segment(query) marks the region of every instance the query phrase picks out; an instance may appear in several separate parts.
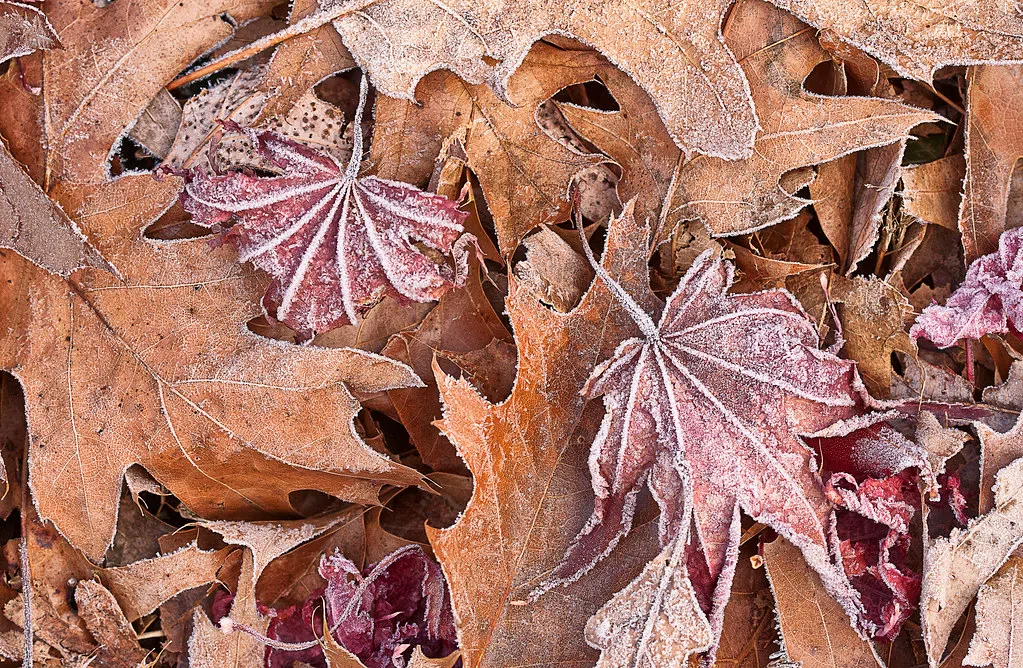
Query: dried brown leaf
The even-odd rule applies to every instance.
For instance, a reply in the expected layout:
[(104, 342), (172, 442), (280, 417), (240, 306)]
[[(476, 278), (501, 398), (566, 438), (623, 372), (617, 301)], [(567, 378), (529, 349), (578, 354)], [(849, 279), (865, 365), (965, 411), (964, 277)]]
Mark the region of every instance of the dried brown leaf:
[(93, 580), (84, 580), (75, 587), (75, 600), (79, 614), (99, 647), (94, 657), (97, 665), (113, 668), (136, 668), (147, 657), (148, 652), (139, 645), (133, 628), (122, 612), (113, 594), (99, 583)]
[(991, 666), (995, 668), (1009, 668), (1023, 664), (1023, 645), (1016, 641), (1023, 628), (1023, 558), (1014, 555), (997, 574), (981, 587), (976, 606), (976, 629), (969, 644), (969, 652), (963, 661), (963, 665), (978, 666)]
[(951, 230), (957, 230), (965, 170), (964, 156), (959, 153), (932, 162), (903, 169), (902, 174), (903, 188), (901, 193), (904, 211), (923, 222), (936, 224)]
[(42, 11), (32, 6), (18, 2), (0, 2), (0, 64), (10, 59), (28, 55), (34, 51), (53, 48), (60, 45), (53, 28)]

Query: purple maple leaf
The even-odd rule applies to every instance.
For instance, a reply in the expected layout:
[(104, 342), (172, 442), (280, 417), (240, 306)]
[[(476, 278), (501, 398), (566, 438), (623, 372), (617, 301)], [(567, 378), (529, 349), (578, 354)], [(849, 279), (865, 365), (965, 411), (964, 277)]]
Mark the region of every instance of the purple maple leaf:
[(814, 456), (801, 439), (860, 412), (862, 395), (854, 364), (820, 350), (816, 330), (789, 293), (779, 290), (728, 296), (735, 268), (709, 252), (700, 256), (670, 297), (657, 324), (605, 273), (597, 271), (636, 321), (645, 337), (623, 341), (612, 358), (597, 367), (584, 391), (590, 396), (603, 395), (606, 414), (589, 456), (595, 502), (592, 515), (549, 580), (537, 593), (580, 576), (610, 551), (631, 528), (638, 493), (645, 483), (661, 508), (660, 535), (662, 546), (681, 539), (687, 543), (687, 569), (714, 630), (719, 633), (738, 553), (739, 508), (797, 544), (831, 593), (856, 617), (861, 610), (859, 595), (846, 578), (836, 548), (832, 508), (817, 474)]
[(911, 330), (912, 338), (926, 338), (942, 348), (949, 347), (964, 339), (979, 339), (990, 333), (1018, 333), (1023, 321), (1023, 227), (1005, 231), (1000, 238), (998, 251), (981, 257), (972, 263), (962, 284), (953, 292), (944, 305), (931, 305), (921, 313)]
[[(197, 224), (217, 229), (232, 218), (238, 223), (228, 229), (222, 238), (238, 247), (240, 260), (251, 261), (274, 278), (263, 299), (266, 312), (306, 337), (345, 324), (352, 324), (386, 295), (403, 303), (435, 300), (461, 280), (469, 234), (458, 241), (466, 215), (453, 201), (406, 184), (369, 177), (357, 178), (362, 150), (361, 118), (365, 103), (365, 76), (355, 123), (352, 161), (345, 167), (333, 157), (271, 131), (251, 130), (226, 122), (225, 128), (247, 134), (257, 154), (279, 169), (280, 175), (266, 177), (235, 171), (216, 176), (194, 168), (185, 173), (186, 185), (181, 202)], [(433, 261), (417, 248), (417, 242), (444, 254), (453, 253), (457, 270)]]

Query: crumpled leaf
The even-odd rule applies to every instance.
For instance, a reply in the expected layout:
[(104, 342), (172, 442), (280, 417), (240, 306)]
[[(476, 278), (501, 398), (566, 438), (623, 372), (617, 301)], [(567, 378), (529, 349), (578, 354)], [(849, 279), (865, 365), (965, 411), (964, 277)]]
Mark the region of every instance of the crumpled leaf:
[(798, 549), (782, 537), (763, 545), (765, 562), (777, 606), (778, 622), (785, 657), (806, 668), (860, 668), (868, 666), (883, 666), (870, 642), (859, 638), (854, 631), (844, 610), (825, 590), (817, 573), (805, 563)]
[(28, 55), (34, 51), (53, 48), (59, 45), (59, 41), (53, 28), (42, 11), (29, 5), (18, 2), (0, 2), (0, 64), (10, 59)]
[[(383, 94), (412, 100), (419, 80), (434, 69), (447, 68), (472, 84), (489, 80), (500, 93), (512, 93), (507, 83), (533, 43), (545, 35), (558, 34), (574, 37), (593, 46), (633, 78), (650, 94), (675, 142), (684, 150), (733, 159), (749, 155), (757, 122), (743, 75), (720, 35), (721, 19), (731, 0), (677, 3), (669, 0), (646, 0), (626, 6), (612, 0), (593, 2), (538, 0), (524, 2), (455, 0), (442, 6), (416, 0), (389, 0), (348, 12), (333, 23), (358, 62), (369, 72), (375, 85)], [(496, 57), (500, 62), (491, 68), (482, 57)], [(508, 96), (513, 103), (523, 102), (512, 94)], [(338, 5), (324, 2), (326, 8)]]
[[(518, 375), (510, 397), (496, 405), (483, 398), (467, 380), (456, 380), (435, 367), (445, 411), (439, 428), (454, 443), (474, 477), (473, 497), (454, 526), (439, 530), (427, 527), (427, 534), (447, 577), (459, 630), (464, 665), (468, 668), (595, 661), (598, 654), (585, 644), (582, 631), (587, 621), (612, 594), (626, 586), (654, 554), (650, 549), (651, 527), (645, 526), (617, 550), (613, 564), (602, 566), (580, 581), (530, 601), (530, 593), (552, 569), (592, 508), (585, 452), (599, 425), (599, 410), (588, 408), (579, 393), (593, 365), (613, 352), (616, 342), (635, 331), (635, 325), (612, 299), (605, 284), (596, 280), (573, 311), (563, 314), (546, 308), (511, 276), (506, 306), (518, 344)], [(653, 297), (645, 287), (648, 275), (645, 231), (633, 222), (628, 206), (624, 215), (611, 221), (604, 259), (606, 269), (620, 281), (635, 286), (641, 303), (652, 304)]]
[(878, 58), (903, 76), (929, 82), (938, 68), (948, 65), (963, 65), (996, 62), (1018, 62), (1023, 60), (1023, 21), (1013, 5), (994, 2), (960, 2), (944, 3), (933, 0), (868, 0), (854, 4), (836, 0), (770, 0), (776, 6), (789, 11), (816, 28), (833, 32), (846, 41)]
[(98, 650), (94, 657), (95, 662), (99, 665), (115, 668), (135, 668), (150, 654), (139, 645), (132, 627), (121, 611), (115, 598), (102, 584), (93, 580), (84, 580), (75, 587), (75, 600), (79, 614), (85, 622), (90, 634), (97, 640)]
[(1023, 662), (1023, 645), (1016, 641), (1023, 625), (1023, 580), (1023, 565), (1019, 556), (1013, 556), (999, 572), (980, 588), (976, 606), (976, 630), (970, 642), (969, 651), (962, 665), (979, 666), (991, 666), (995, 668), (1010, 668)]
[(997, 251), (976, 259), (969, 267), (965, 279), (943, 305), (929, 305), (918, 317), (910, 332), (912, 338), (926, 338), (942, 348), (949, 347), (964, 339), (979, 339), (988, 334), (1018, 332), (1023, 322), (1023, 229), (1016, 228), (1002, 234)]
[[(386, 295), (405, 303), (435, 300), (461, 279), (448, 265), (437, 264), (413, 245), (418, 242), (444, 254), (452, 251), (466, 215), (448, 198), (424, 192), (407, 184), (370, 177), (356, 178), (362, 146), (361, 131), (357, 126), (352, 160), (346, 168), (334, 158), (270, 131), (249, 130), (245, 132), (259, 154), (282, 172), (282, 176), (260, 177), (237, 171), (215, 177), (195, 169), (188, 171), (183, 203), (197, 224), (217, 228), (233, 217), (237, 222), (223, 237), (239, 248), (240, 259), (267, 271), (274, 279), (263, 301), (266, 312), (307, 337), (344, 324), (353, 324)], [(466, 250), (455, 249), (456, 263), (465, 261)], [(365, 88), (356, 118), (360, 120)]]
[[(266, 632), (270, 638), (291, 643), (307, 641), (322, 637), (324, 633), (322, 603), (326, 605), (326, 621), (336, 641), (369, 668), (391, 668), (392, 658), (410, 646), (425, 647), (431, 655), (446, 656), (457, 647), (450, 600), (443, 575), (438, 565), (429, 558), (417, 544), (399, 549), (380, 562), (361, 571), (349, 560), (338, 552), (322, 556), (318, 570), (327, 583), (325, 589), (315, 591), (303, 605), (276, 611)], [(289, 668), (296, 660), (316, 666), (326, 666), (323, 649), (315, 642), (310, 649), (297, 652), (267, 647), (266, 668)]]
[(818, 63), (828, 59), (814, 34), (793, 18), (758, 0), (743, 0), (733, 7), (725, 38), (743, 66), (750, 83), (762, 130), (757, 134), (753, 156), (733, 162), (711, 157), (694, 158), (682, 170), (672, 208), (684, 219), (701, 219), (715, 236), (748, 233), (793, 217), (811, 202), (794, 194), (813, 180), (811, 166), (831, 161), (854, 151), (903, 141), (912, 126), (940, 118), (931, 112), (888, 99), (856, 97), (827, 97), (806, 92), (802, 82)]
[[(607, 555), (632, 526), (637, 495), (645, 483), (661, 507), (660, 538), (663, 546), (692, 534), (695, 547), (687, 563), (691, 573), (701, 573), (696, 592), (717, 636), (721, 633), (720, 618), (729, 593), (738, 544), (738, 507), (799, 545), (808, 563), (820, 574), (827, 590), (854, 616), (860, 612), (860, 602), (832, 551), (832, 508), (815, 473), (814, 457), (799, 435), (817, 432), (853, 414), (860, 394), (853, 364), (820, 350), (816, 330), (791, 295), (783, 291), (728, 296), (735, 269), (708, 251), (699, 257), (669, 299), (656, 323), (633, 302), (632, 311), (646, 337), (626, 340), (594, 372), (585, 390), (589, 397), (603, 396), (606, 416), (589, 456), (596, 502), (594, 513), (544, 587), (574, 580)], [(632, 300), (619, 288), (615, 289), (621, 300)]]
[(98, 561), (113, 537), (123, 471), (139, 463), (195, 512), (224, 518), (254, 509), (290, 513), (289, 491), (313, 489), (372, 504), (381, 483), (416, 484), (420, 476), (372, 451), (349, 426), (360, 407), (347, 387), (375, 391), (418, 382), (409, 368), (384, 358), (352, 350), (302, 349), (257, 337), (244, 324), (259, 313), (255, 301), (266, 281), (238, 266), (227, 249), (211, 251), (203, 240), (157, 244), (143, 239), (138, 228), (175, 201), (178, 186), (171, 178), (159, 183), (147, 176), (123, 177), (103, 187), (79, 186), (60, 201), (103, 242), (99, 250), (122, 270), (122, 280), (101, 272), (81, 273), (66, 281), (39, 271), (11, 254), (0, 259), (0, 272), (14, 279), (0, 281), (0, 302), (17, 304), (18, 283), (27, 282), (32, 299), (29, 308), (0, 312), (0, 324), (23, 342), (8, 362), (24, 387), (32, 434), (31, 479), (34, 499), (42, 516), (52, 520), (72, 542)]
[(598, 54), (590, 50), (564, 51), (542, 43), (532, 48), (507, 84), (507, 93), (518, 106), (510, 106), (485, 85), (469, 85), (448, 72), (432, 74), (420, 89), (420, 104), (381, 96), (377, 97), (373, 140), (369, 162), (375, 165), (377, 175), (425, 187), (435, 169), (435, 162), (444, 147), (465, 161), (477, 176), (494, 223), (501, 254), (512, 254), (520, 239), (538, 224), (556, 222), (566, 218), (571, 205), (570, 181), (587, 168), (608, 161), (603, 156), (570, 148), (546, 134), (537, 122), (540, 105), (567, 86), (587, 81), (611, 66)]
[(601, 649), (601, 656), (596, 665), (600, 668), (613, 668), (624, 665), (649, 668), (672, 665), (685, 666), (689, 655), (707, 650), (713, 643), (712, 630), (701, 608), (685, 567), (686, 546), (679, 540), (664, 549), (629, 586), (619, 592), (590, 619), (586, 626), (586, 640), (592, 646)]
[(967, 263), (994, 252), (1001, 246), (1000, 238), (1004, 232), (1023, 223), (1013, 207), (1009, 207), (1010, 189), (1017, 160), (1023, 156), (1023, 135), (1019, 134), (1023, 118), (1020, 114), (1023, 85), (1023, 66), (983, 66), (969, 69), (967, 77), (966, 177), (963, 184), (959, 223)]
[(990, 512), (972, 521), (966, 529), (954, 529), (948, 537), (939, 537), (925, 548), (925, 564), (921, 602), (923, 635), (931, 668), (937, 668), (953, 627), (982, 587), (998, 570), (1023, 540), (1023, 459), (1018, 459), (997, 473), (994, 489), (994, 507)]

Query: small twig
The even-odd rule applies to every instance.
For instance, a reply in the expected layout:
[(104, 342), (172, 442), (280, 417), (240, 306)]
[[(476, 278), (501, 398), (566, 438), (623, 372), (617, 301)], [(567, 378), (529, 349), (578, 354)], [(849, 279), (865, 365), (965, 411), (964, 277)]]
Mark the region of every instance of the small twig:
[(31, 571), (28, 548), (27, 536), (22, 536), (19, 549), (22, 586), (24, 621), (24, 649), (23, 668), (33, 668), (33, 647), (34, 643), (32, 617), (32, 596)]

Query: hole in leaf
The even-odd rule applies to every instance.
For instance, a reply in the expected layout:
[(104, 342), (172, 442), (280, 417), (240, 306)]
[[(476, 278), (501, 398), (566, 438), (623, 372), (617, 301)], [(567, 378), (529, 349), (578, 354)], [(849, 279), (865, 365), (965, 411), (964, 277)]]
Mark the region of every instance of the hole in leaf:
[(830, 96), (842, 96), (847, 94), (847, 82), (843, 63), (827, 60), (817, 64), (814, 68), (805, 78), (803, 82), (803, 88), (808, 92), (819, 95)]
[(593, 110), (612, 113), (621, 111), (621, 107), (612, 93), (600, 79), (597, 77), (593, 80), (578, 84), (574, 84), (563, 89), (553, 96), (554, 101), (566, 103)]

